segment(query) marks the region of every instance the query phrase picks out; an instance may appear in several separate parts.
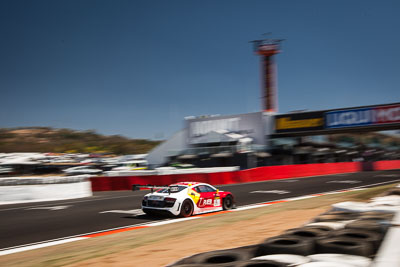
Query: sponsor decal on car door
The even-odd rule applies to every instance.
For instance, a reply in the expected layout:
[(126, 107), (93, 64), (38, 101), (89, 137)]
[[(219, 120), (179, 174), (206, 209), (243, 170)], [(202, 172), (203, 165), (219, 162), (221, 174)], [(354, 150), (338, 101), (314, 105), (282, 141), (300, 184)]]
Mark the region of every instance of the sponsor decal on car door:
[(205, 193), (200, 193), (200, 195), (199, 208), (205, 208), (214, 207), (214, 193), (212, 192), (203, 192)]
[(208, 208), (219, 207), (221, 206), (221, 202), (220, 197), (218, 190), (216, 190), (208, 186), (202, 185), (201, 185), (196, 188), (197, 189), (195, 190), (200, 192), (200, 199), (198, 205), (199, 208)]
[(201, 197), (200, 193), (199, 193), (192, 189), (189, 189), (188, 192), (189, 195), (193, 200), (196, 205), (199, 206), (200, 197)]

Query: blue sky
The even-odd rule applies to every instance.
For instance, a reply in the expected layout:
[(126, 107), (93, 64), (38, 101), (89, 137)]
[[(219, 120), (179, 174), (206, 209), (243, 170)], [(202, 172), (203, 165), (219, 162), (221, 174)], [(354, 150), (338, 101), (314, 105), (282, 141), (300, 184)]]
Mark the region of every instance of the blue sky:
[(282, 53), (277, 56), (279, 113), (303, 109), (314, 110), (400, 102), (400, 1), (328, 0), (277, 1), (213, 0), (197, 1), (185, 0), (101, 1), (63, 0), (37, 1), (1, 0), (0, 5), (0, 88), (1, 92), (0, 127), (45, 126), (83, 130), (93, 129), (102, 134), (118, 134), (134, 138), (166, 138), (183, 127), (184, 116), (211, 114), (237, 114), (261, 110), (260, 91), (260, 60), (253, 52), (249, 41), (261, 38), (263, 33), (272, 32), (271, 37), (284, 39)]

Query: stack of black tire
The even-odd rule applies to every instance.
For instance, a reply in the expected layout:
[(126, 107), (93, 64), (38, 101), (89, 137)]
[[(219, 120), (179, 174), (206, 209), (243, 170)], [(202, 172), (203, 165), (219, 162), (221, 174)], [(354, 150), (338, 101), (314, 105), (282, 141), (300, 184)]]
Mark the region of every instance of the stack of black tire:
[[(189, 267), (206, 266), (270, 266), (275, 267), (288, 266), (315, 267), (319, 266), (366, 267), (370, 265), (382, 242), (393, 218), (394, 213), (370, 211), (366, 212), (340, 211), (331, 210), (318, 216), (311, 222), (299, 228), (290, 229), (278, 236), (266, 239), (261, 243), (250, 246), (201, 253), (184, 258), (169, 266)], [(400, 189), (395, 191), (400, 193)]]

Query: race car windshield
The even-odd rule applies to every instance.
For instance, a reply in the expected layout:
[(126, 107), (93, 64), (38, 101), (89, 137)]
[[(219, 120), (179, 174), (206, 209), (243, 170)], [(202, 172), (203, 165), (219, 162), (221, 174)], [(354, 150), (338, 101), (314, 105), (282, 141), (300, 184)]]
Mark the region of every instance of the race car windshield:
[(157, 191), (157, 193), (168, 193), (168, 189), (170, 190), (170, 193), (176, 193), (181, 191), (186, 188), (187, 188), (186, 186), (176, 185), (172, 186), (171, 186), (168, 188), (163, 188)]

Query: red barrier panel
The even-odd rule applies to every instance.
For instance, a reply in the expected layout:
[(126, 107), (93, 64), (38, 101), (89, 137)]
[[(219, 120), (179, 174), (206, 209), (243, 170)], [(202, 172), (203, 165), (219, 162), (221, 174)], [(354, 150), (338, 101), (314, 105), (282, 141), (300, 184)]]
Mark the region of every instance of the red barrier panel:
[(149, 184), (156, 185), (168, 185), (174, 183), (185, 181), (190, 181), (203, 182), (215, 185), (254, 182), (281, 179), (305, 177), (345, 173), (359, 172), (365, 170), (379, 170), (400, 169), (400, 160), (395, 160), (391, 161), (367, 162), (352, 162), (330, 163), (302, 164), (258, 167), (246, 170), (229, 172), (207, 173), (178, 174), (164, 175), (134, 176), (104, 177), (91, 177), (92, 187), (92, 191), (131, 190), (132, 184), (138, 184), (145, 185)]
[(110, 177), (92, 177), (90, 178), (92, 189), (92, 191), (111, 191), (111, 185), (110, 187), (111, 182)]
[(374, 166), (373, 166), (375, 170), (387, 170), (396, 169), (400, 169), (400, 160), (393, 160), (389, 161), (382, 161), (374, 162)]
[(240, 178), (240, 182), (247, 182), (262, 181), (280, 179), (295, 178), (312, 176), (333, 174), (342, 173), (357, 172), (361, 170), (359, 164), (355, 162), (346, 162), (342, 163), (328, 163), (308, 164), (288, 165), (272, 166), (260, 167), (252, 169), (240, 171), (239, 174)]

